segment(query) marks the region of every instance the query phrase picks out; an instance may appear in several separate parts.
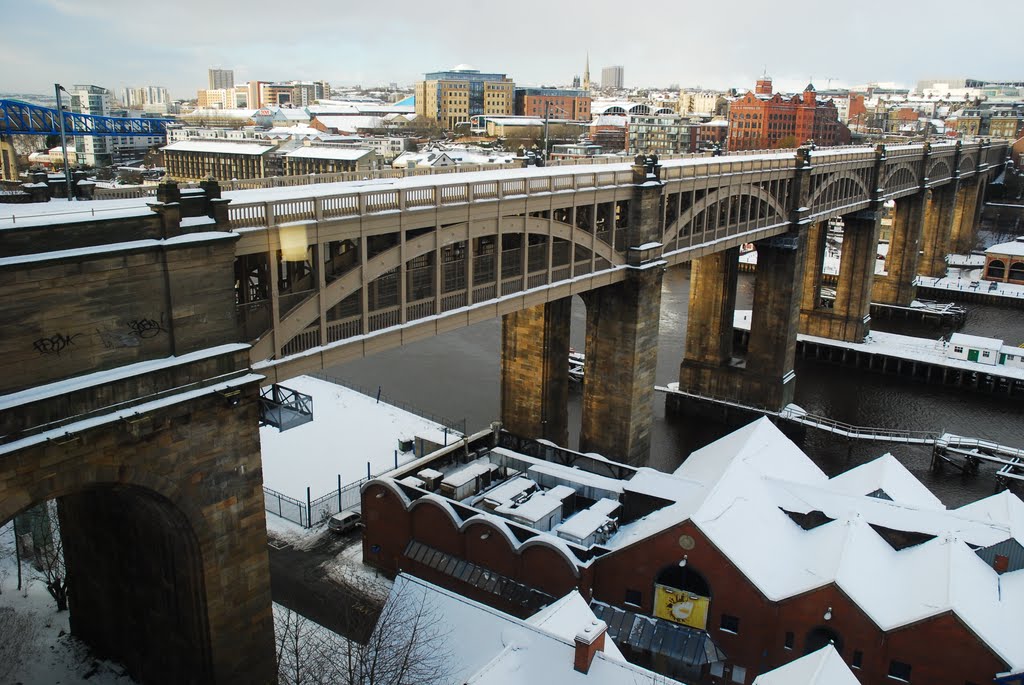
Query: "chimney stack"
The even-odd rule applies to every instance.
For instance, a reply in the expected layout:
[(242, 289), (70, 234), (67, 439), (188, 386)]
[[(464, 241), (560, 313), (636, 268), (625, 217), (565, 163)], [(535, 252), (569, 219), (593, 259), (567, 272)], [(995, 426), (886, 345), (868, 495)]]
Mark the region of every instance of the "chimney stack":
[(598, 651), (604, 651), (607, 624), (603, 621), (595, 619), (575, 635), (575, 649), (574, 666), (575, 670), (585, 674), (588, 673), (594, 657)]
[(993, 562), (993, 567), (996, 572), (1001, 575), (1008, 570), (1009, 562), (1009, 557), (1005, 555), (995, 554)]

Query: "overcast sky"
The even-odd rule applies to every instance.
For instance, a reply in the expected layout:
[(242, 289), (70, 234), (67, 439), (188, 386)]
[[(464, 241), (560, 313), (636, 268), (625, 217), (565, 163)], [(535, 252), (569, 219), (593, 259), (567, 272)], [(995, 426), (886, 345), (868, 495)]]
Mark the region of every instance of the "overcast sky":
[(0, 92), (52, 93), (53, 84), (92, 83), (114, 89), (129, 85), (163, 85), (176, 97), (195, 97), (196, 88), (206, 88), (208, 67), (234, 68), (236, 83), (251, 80), (325, 79), (334, 84), (410, 84), (424, 73), (466, 63), (484, 71), (504, 72), (521, 84), (566, 84), (583, 71), (585, 53), (589, 50), (592, 80), (599, 83), (602, 66), (624, 64), (626, 86), (750, 87), (764, 68), (782, 89), (799, 90), (811, 77), (819, 88), (891, 80), (911, 87), (922, 78), (967, 76), (995, 80), (1024, 79), (1024, 0), (850, 0), (754, 0), (652, 0), (533, 0), (464, 2), (307, 0), (0, 0)]

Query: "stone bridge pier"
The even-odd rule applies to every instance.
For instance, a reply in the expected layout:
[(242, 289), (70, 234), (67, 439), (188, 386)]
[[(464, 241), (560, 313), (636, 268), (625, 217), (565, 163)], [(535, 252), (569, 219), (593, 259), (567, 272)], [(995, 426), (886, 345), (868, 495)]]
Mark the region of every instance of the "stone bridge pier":
[[(640, 158), (633, 167), (633, 190), (623, 228), (628, 273), (622, 281), (580, 293), (586, 307), (586, 338), (580, 449), (631, 462), (643, 460), (649, 452), (654, 393), (663, 262), (661, 258), (662, 184), (656, 158)], [(504, 426), (511, 431), (527, 437), (541, 437), (563, 445), (568, 442), (567, 396), (571, 298), (563, 298), (502, 316), (501, 414)], [(594, 214), (602, 213), (607, 225), (615, 221), (614, 207), (598, 207)]]
[(249, 369), (249, 346), (238, 342), (232, 265), (237, 234), (224, 230), (225, 202), (217, 199), (215, 186), (181, 195), (168, 185), (155, 206), (103, 220), (82, 213), (43, 224), (27, 220), (0, 233), (0, 287), (4, 290), (0, 319), (0, 523), (28, 508), (55, 500), (66, 567), (71, 631), (103, 656), (123, 663), (134, 679), (146, 683), (276, 683), (276, 673), (258, 426), (259, 376)]
[(929, 203), (929, 191), (924, 191), (897, 201), (892, 219), (892, 232), (886, 259), (886, 273), (882, 275), (875, 274), (871, 297), (872, 301), (878, 303), (909, 306), (916, 297), (916, 287), (914, 281), (919, 269), (922, 241), (926, 216)]
[(819, 224), (811, 241), (813, 252), (807, 252), (805, 269), (803, 274), (805, 291), (810, 291), (805, 306), (800, 312), (800, 333), (853, 342), (861, 342), (870, 330), (870, 307), (875, 271), (880, 224), (882, 213), (881, 209), (870, 209), (844, 216), (843, 243), (835, 299), (832, 308), (822, 307), (817, 294), (820, 289), (820, 263), (824, 261), (817, 251), (825, 249), (825, 225)]

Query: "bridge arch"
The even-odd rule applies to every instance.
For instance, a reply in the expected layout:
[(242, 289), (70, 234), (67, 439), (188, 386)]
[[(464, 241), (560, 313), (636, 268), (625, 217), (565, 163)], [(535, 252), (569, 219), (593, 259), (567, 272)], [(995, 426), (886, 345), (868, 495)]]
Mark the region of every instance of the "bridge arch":
[[(286, 343), (315, 322), (320, 317), (320, 298), (324, 298), (325, 310), (334, 307), (361, 288), (364, 280), (369, 283), (402, 266), (403, 253), (406, 262), (431, 253), (437, 248), (462, 240), (499, 235), (496, 220), (456, 223), (406, 241), (405, 246), (397, 245), (363, 261), (363, 266), (353, 268), (341, 277), (326, 285), (320, 293), (315, 292), (282, 317), (282, 344)], [(595, 254), (613, 265), (625, 264), (625, 258), (602, 240), (593, 240), (593, 234), (570, 224), (558, 221), (550, 222), (546, 219), (530, 216), (510, 216), (502, 219), (524, 221), (525, 233), (563, 239), (589, 249), (593, 245)], [(253, 344), (252, 359), (269, 359), (274, 355), (272, 333), (268, 332)], [(524, 231), (509, 231), (504, 234), (522, 234)]]
[(891, 168), (880, 186), (888, 192), (905, 189), (909, 186), (914, 187), (918, 186), (918, 175), (916, 171), (910, 164), (902, 163)]
[(870, 198), (871, 193), (863, 179), (857, 173), (843, 173), (830, 176), (811, 194), (808, 205), (813, 211), (822, 197), (827, 195), (837, 184), (847, 184), (851, 183), (856, 188), (856, 192), (865, 200)]
[(938, 159), (927, 169), (927, 177), (932, 180), (947, 179), (952, 176), (952, 170), (948, 162), (944, 159)]
[(684, 211), (676, 221), (666, 226), (662, 243), (667, 245), (678, 237), (680, 230), (689, 225), (703, 212), (719, 205), (736, 199), (749, 198), (756, 200), (762, 203), (781, 217), (786, 217), (786, 208), (777, 198), (764, 188), (754, 185), (739, 188), (737, 192), (730, 192), (724, 189), (720, 189), (710, 192)]
[(41, 510), (52, 536), (44, 535), (50, 558), (58, 559), (67, 581), (71, 633), (90, 645), (95, 655), (120, 662), (138, 682), (210, 682), (214, 680), (204, 561), (199, 538), (187, 512), (158, 490), (139, 483), (157, 483), (157, 488), (171, 487), (161, 479), (139, 474), (138, 483), (125, 482), (115, 466), (94, 469), (61, 469), (58, 474), (59, 486), (48, 493), (43, 486), (16, 512), (19, 500), (10, 497), (0, 501), (0, 521), (6, 521), (31, 509)]
[(959, 160), (958, 167), (958, 171), (962, 173), (965, 172), (970, 172), (974, 171), (977, 165), (975, 154), (964, 152)]
[[(121, 662), (136, 680), (151, 683), (268, 681), (274, 674), (273, 631), (257, 419), (258, 380), (239, 385), (230, 400), (212, 390), (185, 397), (167, 396), (160, 403), (140, 404), (136, 413), (104, 414), (98, 407), (108, 406), (76, 395), (94, 414), (89, 422), (65, 423), (59, 437), (46, 439), (46, 434), (30, 433), (17, 442), (0, 445), (0, 523), (30, 507), (55, 500), (67, 567), (71, 632), (93, 646), (99, 655)], [(97, 386), (98, 396), (121, 400), (125, 392), (116, 387)], [(47, 417), (48, 404), (31, 410)]]

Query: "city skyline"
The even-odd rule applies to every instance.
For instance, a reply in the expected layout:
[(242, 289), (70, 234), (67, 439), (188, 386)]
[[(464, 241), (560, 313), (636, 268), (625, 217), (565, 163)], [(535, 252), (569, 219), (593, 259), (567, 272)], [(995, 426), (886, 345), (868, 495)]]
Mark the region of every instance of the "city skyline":
[[(194, 98), (197, 90), (206, 87), (208, 68), (234, 69), (236, 82), (255, 80), (325, 79), (336, 85), (411, 85), (426, 72), (468, 63), (481, 70), (507, 73), (519, 85), (561, 85), (581, 74), (588, 50), (592, 75), (607, 66), (624, 65), (627, 87), (702, 86), (715, 89), (750, 88), (763, 70), (773, 76), (779, 90), (797, 90), (812, 79), (818, 87), (853, 85), (870, 81), (894, 81), (911, 88), (920, 79), (965, 76), (995, 80), (1019, 78), (1012, 41), (999, 39), (989, 30), (965, 31), (963, 22), (953, 20), (962, 5), (945, 0), (929, 5), (930, 14), (922, 16), (919, 9), (866, 0), (854, 11), (835, 9), (806, 0), (787, 2), (786, 12), (767, 13), (761, 3), (742, 2), (730, 9), (730, 16), (746, 18), (735, 26), (724, 25), (717, 6), (657, 7), (658, 27), (670, 27), (665, 38), (620, 34), (618, 22), (607, 21), (622, 5), (591, 5), (582, 17), (576, 7), (525, 2), (516, 16), (544, 16), (543, 26), (530, 22), (531, 31), (551, 31), (543, 50), (536, 50), (537, 38), (518, 40), (523, 33), (500, 8), (460, 11), (438, 17), (436, 10), (399, 0), (388, 17), (372, 6), (351, 6), (341, 17), (335, 4), (313, 0), (288, 17), (292, 31), (266, 38), (267, 18), (280, 15), (279, 6), (259, 0), (247, 4), (244, 10), (184, 0), (160, 15), (161, 36), (154, 35), (154, 23), (127, 0), (98, 0), (87, 5), (61, 0), (45, 0), (5, 12), (10, 26), (0, 57), (7, 66), (0, 91), (46, 93), (53, 83), (92, 83), (116, 91), (127, 86), (158, 85), (167, 87), (173, 98)], [(1024, 17), (1024, 7), (1009, 2), (999, 9), (1000, 25), (1012, 26)], [(933, 55), (921, 55), (921, 44), (949, 46)], [(61, 44), (53, 43), (54, 25), (75, 27), (59, 33)]]

